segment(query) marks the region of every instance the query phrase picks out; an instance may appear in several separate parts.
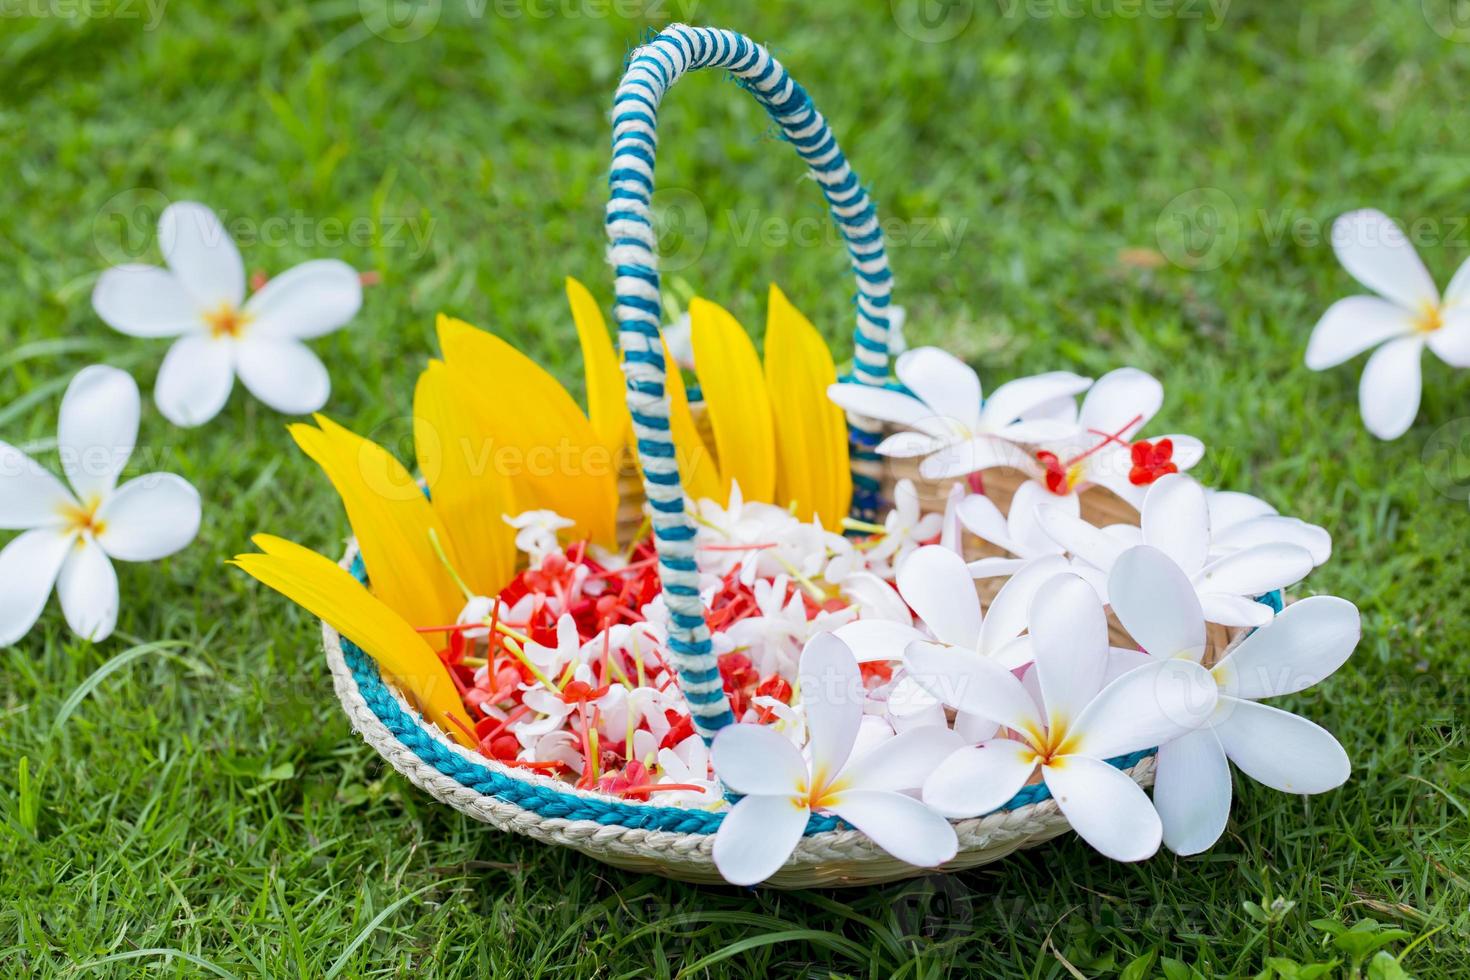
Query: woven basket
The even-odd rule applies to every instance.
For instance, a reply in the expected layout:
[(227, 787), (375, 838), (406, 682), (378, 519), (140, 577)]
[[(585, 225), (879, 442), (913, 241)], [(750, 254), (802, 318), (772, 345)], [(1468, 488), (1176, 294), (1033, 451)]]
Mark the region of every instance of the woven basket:
[[(632, 53), (614, 103), (611, 193), (607, 223), (617, 287), (616, 315), (643, 478), (642, 492), (624, 475), (618, 523), (625, 534), (650, 516), (670, 618), (669, 652), (698, 732), (707, 739), (732, 720), (699, 598), (694, 560), (694, 527), (687, 515), (670, 433), (659, 322), (659, 285), (650, 210), (657, 106), (666, 90), (685, 72), (700, 68), (726, 68), (765, 107), (814, 176), (847, 243), (858, 285), (853, 378), (862, 383), (883, 384), (888, 374), (887, 311), (892, 280), (873, 206), (808, 96), (765, 49), (742, 35), (723, 30), (675, 25)], [(481, 821), (549, 843), (564, 845), (616, 866), (698, 883), (722, 883), (710, 854), (722, 813), (618, 800), (492, 760), (458, 745), (419, 715), (381, 676), (373, 660), (324, 624), (325, 648), (336, 692), (356, 730), (398, 771), (439, 800)], [(766, 884), (780, 888), (873, 884), (930, 872), (893, 859), (861, 834), (830, 816), (815, 813), (793, 855)], [(943, 870), (970, 869), (1048, 840), (1070, 828), (1045, 786), (1037, 781), (994, 813), (954, 823), (960, 849)], [(854, 513), (871, 520), (892, 480), (908, 475), (886, 465), (872, 450), (883, 435), (880, 425), (852, 418)], [(1133, 509), (1100, 489), (1083, 494), (1083, 515), (1102, 524), (1138, 519)], [(1110, 761), (1143, 786), (1152, 782), (1153, 758), (1150, 751)], [(986, 491), (1005, 506), (1020, 474), (987, 473)], [(342, 563), (363, 581), (367, 578), (353, 542)], [(942, 487), (923, 487), (920, 499), (943, 500)]]

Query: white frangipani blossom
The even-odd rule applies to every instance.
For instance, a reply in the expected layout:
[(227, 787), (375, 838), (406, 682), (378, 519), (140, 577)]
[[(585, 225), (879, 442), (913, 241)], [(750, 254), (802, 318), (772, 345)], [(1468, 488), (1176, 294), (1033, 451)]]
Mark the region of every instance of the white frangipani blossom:
[(1210, 556), (1215, 558), (1263, 543), (1279, 542), (1299, 545), (1310, 552), (1315, 566), (1321, 566), (1331, 558), (1332, 538), (1325, 529), (1297, 518), (1282, 515), (1271, 505), (1265, 501), (1243, 492), (1206, 489), (1211, 533)]
[(18, 449), (0, 441), (0, 529), (23, 531), (0, 552), (0, 646), (16, 643), (31, 630), (55, 585), (68, 626), (78, 635), (98, 642), (113, 633), (119, 610), (119, 586), (111, 561), (151, 562), (179, 551), (194, 539), (201, 521), (201, 501), (195, 488), (177, 475), (161, 473), (146, 474), (118, 485), (118, 479), (135, 447), (140, 415), (140, 399), (136, 384), (126, 372), (100, 365), (83, 369), (71, 381), (61, 402), (57, 441), (69, 488)]
[(866, 553), (870, 566), (896, 568), (920, 546), (937, 538), (942, 530), (943, 514), (923, 511), (917, 490), (910, 479), (900, 479), (895, 485), (893, 495), (893, 507), (886, 516), (883, 531), (877, 538), (877, 543)]
[[(1067, 551), (1040, 525), (1038, 511), (1041, 506), (1051, 506), (1080, 519), (1080, 501), (1075, 494), (1060, 496), (1050, 493), (1035, 481), (1027, 481), (1018, 487), (1005, 514), (986, 496), (972, 493), (958, 503), (957, 515), (964, 528), (977, 537), (1010, 553), (1013, 557), (992, 556), (979, 558), (968, 563), (971, 575), (978, 579), (1015, 576), (1035, 563), (1063, 557)], [(1101, 595), (1105, 595), (1106, 575), (1080, 561), (1068, 561), (1068, 569), (1091, 582)]]
[(516, 530), (515, 547), (528, 556), (530, 567), (539, 568), (548, 555), (562, 551), (557, 532), (574, 526), (575, 522), (551, 510), (528, 510), (514, 516), (503, 516), (504, 522)]
[(1417, 252), (1397, 224), (1379, 210), (1362, 209), (1339, 216), (1332, 229), (1332, 245), (1341, 265), (1360, 283), (1377, 295), (1355, 295), (1333, 303), (1314, 327), (1305, 356), (1306, 367), (1317, 372), (1335, 366), (1376, 347), (1365, 367), (1359, 385), (1360, 410), (1366, 428), (1379, 439), (1392, 440), (1404, 434), (1416, 418), (1421, 398), (1421, 359), (1426, 347), (1452, 368), (1470, 367), (1470, 260), (1462, 264), (1441, 296)]
[(214, 212), (199, 203), (179, 202), (166, 208), (159, 219), (158, 238), (167, 268), (130, 263), (105, 270), (93, 290), (92, 304), (99, 317), (114, 329), (137, 338), (176, 337), (159, 372), (153, 396), (162, 414), (178, 426), (197, 426), (214, 418), (227, 402), (236, 374), (256, 399), (285, 414), (307, 414), (323, 407), (331, 390), (328, 372), (318, 357), (302, 343), (340, 328), (355, 316), (362, 302), (360, 273), (339, 260), (313, 260), (278, 275), (246, 300), (246, 273), (240, 253)]
[[(1353, 604), (1332, 596), (1315, 596), (1290, 605), (1268, 625), (1254, 631), (1210, 669), (1209, 674), (1218, 691), (1218, 705), (1201, 728), (1159, 746), (1154, 801), (1162, 820), (1164, 843), (1178, 854), (1196, 854), (1215, 844), (1226, 826), (1232, 793), (1228, 760), (1259, 782), (1287, 793), (1308, 794), (1325, 792), (1344, 783), (1351, 771), (1345, 750), (1328, 731), (1307, 720), (1256, 701), (1305, 690), (1335, 672), (1349, 657), (1361, 636), (1360, 616)], [(1117, 561), (1110, 582), (1112, 608), (1131, 636), (1157, 657), (1201, 663), (1206, 646), (1205, 619), (1193, 587), (1175, 563), (1157, 549), (1141, 545), (1124, 553)]]

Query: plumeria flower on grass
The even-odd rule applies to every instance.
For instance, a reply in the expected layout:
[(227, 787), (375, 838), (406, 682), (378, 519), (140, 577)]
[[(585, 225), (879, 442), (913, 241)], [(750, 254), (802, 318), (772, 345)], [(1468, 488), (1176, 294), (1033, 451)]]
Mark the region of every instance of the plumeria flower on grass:
[(865, 692), (858, 665), (848, 646), (831, 634), (820, 634), (807, 643), (799, 664), (800, 688), (809, 736), (805, 754), (779, 733), (764, 725), (738, 724), (722, 728), (713, 742), (711, 754), (715, 773), (728, 789), (744, 796), (722, 820), (713, 846), (713, 858), (722, 875), (733, 884), (748, 885), (763, 881), (780, 869), (797, 845), (813, 811), (836, 814), (896, 858), (919, 867), (935, 867), (955, 857), (958, 838), (947, 821), (905, 791), (916, 789), (937, 763), (959, 746), (959, 737), (944, 727), (921, 728), (891, 737), (852, 759), (864, 715)]
[(1367, 350), (1377, 348), (1364, 367), (1359, 390), (1360, 411), (1366, 428), (1379, 439), (1394, 440), (1406, 432), (1416, 417), (1421, 397), (1421, 355), (1426, 347), (1451, 367), (1470, 368), (1470, 261), (1462, 264), (1441, 296), (1417, 252), (1397, 224), (1379, 210), (1365, 209), (1342, 214), (1332, 226), (1333, 248), (1342, 266), (1360, 283), (1378, 295), (1351, 296), (1333, 303), (1314, 327), (1305, 356), (1306, 366), (1315, 372), (1336, 366)]
[(1204, 488), (1192, 478), (1177, 473), (1154, 482), (1142, 504), (1141, 528), (1122, 525), (1098, 530), (1070, 512), (1050, 505), (1041, 507), (1041, 522), (1049, 534), (1072, 555), (1112, 576), (1118, 558), (1133, 544), (1154, 546), (1173, 560), (1188, 577), (1209, 622), (1235, 627), (1260, 626), (1270, 621), (1275, 611), (1254, 599), (1300, 582), (1315, 566), (1313, 553), (1302, 545), (1283, 538), (1260, 540), (1236, 548), (1217, 550), (1212, 542), (1210, 512)]
[[(1225, 828), (1232, 796), (1229, 761), (1259, 782), (1285, 792), (1308, 794), (1325, 792), (1344, 783), (1351, 771), (1345, 750), (1328, 731), (1307, 720), (1256, 701), (1303, 690), (1331, 675), (1347, 660), (1361, 636), (1360, 616), (1353, 604), (1332, 596), (1315, 596), (1293, 603), (1270, 624), (1252, 633), (1209, 670), (1219, 694), (1218, 705), (1205, 726), (1159, 746), (1154, 800), (1163, 823), (1164, 843), (1177, 854), (1195, 854), (1213, 845)], [(1140, 545), (1119, 558), (1110, 583), (1112, 608), (1125, 628), (1154, 657), (1200, 662), (1205, 648), (1205, 619), (1192, 585), (1175, 563), (1158, 550)]]
[(139, 476), (119, 486), (117, 480), (135, 446), (140, 412), (139, 389), (128, 374), (108, 366), (93, 366), (80, 371), (68, 385), (60, 410), (57, 441), (69, 488), (19, 450), (0, 441), (0, 529), (23, 531), (0, 552), (0, 645), (14, 644), (31, 630), (55, 586), (67, 622), (76, 635), (98, 642), (112, 634), (119, 611), (119, 587), (111, 560), (138, 562), (158, 560), (181, 549), (196, 537), (201, 517), (200, 498), (195, 488), (177, 475), (158, 473)]
[(131, 263), (105, 270), (91, 295), (94, 308), (102, 320), (121, 333), (144, 338), (176, 337), (158, 373), (154, 397), (161, 412), (176, 425), (195, 426), (211, 420), (226, 404), (236, 375), (257, 399), (285, 414), (308, 414), (324, 406), (331, 387), (323, 362), (301, 342), (332, 332), (352, 319), (361, 307), (361, 282), (358, 272), (337, 259), (305, 262), (270, 280), (246, 300), (246, 273), (239, 251), (215, 213), (199, 203), (181, 202), (168, 206), (159, 219), (158, 239), (167, 268)]
[(1214, 710), (1217, 697), (1214, 681), (1198, 663), (1170, 658), (1141, 666), (1103, 686), (1110, 659), (1106, 613), (1093, 588), (1075, 575), (1062, 574), (1044, 584), (1033, 602), (1030, 625), (1040, 700), (1012, 673), (990, 659), (958, 656), (933, 644), (911, 643), (905, 658), (908, 670), (938, 698), (958, 709), (999, 721), (1005, 734), (958, 750), (936, 767), (923, 786), (923, 800), (947, 816), (961, 818), (990, 813), (1012, 798), (1038, 772), (1075, 831), (1102, 854), (1120, 861), (1140, 861), (1156, 852), (1162, 836), (1161, 820), (1141, 788), (1126, 774), (1105, 760), (1170, 742), (1203, 724)]
[(906, 352), (896, 360), (895, 373), (908, 392), (848, 382), (830, 386), (829, 397), (842, 408), (859, 416), (897, 424), (908, 429), (888, 437), (876, 449), (881, 454), (899, 457), (925, 456), (920, 473), (929, 480), (950, 478), (998, 465), (1012, 465), (1020, 444), (1060, 438), (1072, 431), (1069, 424), (1048, 419), (1027, 421), (1022, 418), (1038, 407), (1085, 391), (1091, 380), (1066, 372), (1054, 372), (1015, 380), (999, 386), (982, 404), (982, 387), (976, 372), (957, 358), (937, 348), (925, 347)]

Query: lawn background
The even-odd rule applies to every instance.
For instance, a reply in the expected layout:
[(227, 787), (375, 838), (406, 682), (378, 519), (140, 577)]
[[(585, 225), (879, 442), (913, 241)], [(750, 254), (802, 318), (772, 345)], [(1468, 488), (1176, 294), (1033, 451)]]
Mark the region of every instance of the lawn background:
[[(1364, 433), (1355, 406), (1360, 363), (1313, 375), (1300, 362), (1311, 325), (1332, 300), (1357, 290), (1324, 241), (1333, 216), (1369, 204), (1409, 222), (1439, 283), (1470, 253), (1470, 130), (1463, 114), (1470, 41), (1439, 1), (1206, 5), (1196, 0), (983, 0), (737, 4), (579, 0), (425, 0), (421, 20), (386, 22), (375, 0), (222, 4), (97, 0), (88, 17), (67, 0), (13, 0), (0, 14), (0, 437), (51, 459), (59, 394), (75, 370), (100, 360), (130, 369), (148, 393), (165, 346), (112, 333), (88, 304), (97, 273), (122, 260), (158, 261), (152, 223), (167, 200), (206, 201), (239, 233), (248, 268), (274, 274), (308, 258), (335, 256), (381, 275), (352, 327), (313, 344), (332, 369), (331, 416), (410, 457), (408, 406), (440, 309), (495, 330), (551, 366), (580, 393), (580, 365), (561, 280), (573, 274), (610, 304), (602, 225), (612, 92), (625, 55), (650, 27), (681, 19), (739, 29), (772, 46), (828, 117), (890, 226), (898, 300), (908, 308), (910, 343), (939, 343), (976, 364), (987, 383), (1055, 367), (1095, 374), (1130, 363), (1162, 377), (1169, 397), (1157, 427), (1204, 437), (1208, 481), (1257, 493), (1333, 532), (1336, 554), (1301, 590), (1348, 596), (1364, 611), (1364, 640), (1347, 667), (1318, 690), (1278, 701), (1331, 727), (1354, 759), (1353, 781), (1337, 792), (1305, 800), (1240, 782), (1230, 829), (1206, 856), (1112, 865), (1072, 838), (973, 872), (877, 888), (785, 894), (688, 887), (625, 873), (476, 824), (414, 789), (353, 736), (332, 695), (313, 620), (222, 563), (265, 529), (336, 555), (347, 526), (325, 479), (290, 444), (281, 418), (241, 393), (205, 428), (174, 430), (148, 402), (132, 472), (170, 468), (197, 484), (207, 505), (198, 542), (164, 563), (120, 568), (124, 607), (117, 635), (96, 647), (73, 639), (54, 606), (0, 665), (0, 973), (28, 975), (665, 976), (684, 969), (741, 975), (1066, 976), (1157, 975), (1173, 959), (1211, 975), (1255, 974), (1269, 956), (1330, 959), (1314, 919), (1377, 920), (1410, 933), (1389, 948), (1421, 977), (1464, 975), (1470, 900), (1465, 708), (1470, 378), (1426, 357), (1426, 395), (1416, 428), (1389, 445)], [(659, 182), (676, 274), (760, 333), (768, 282), (777, 281), (847, 357), (852, 287), (818, 194), (754, 102), (718, 75), (684, 81), (662, 112)], [(1242, 903), (1295, 902), (1266, 923)]]

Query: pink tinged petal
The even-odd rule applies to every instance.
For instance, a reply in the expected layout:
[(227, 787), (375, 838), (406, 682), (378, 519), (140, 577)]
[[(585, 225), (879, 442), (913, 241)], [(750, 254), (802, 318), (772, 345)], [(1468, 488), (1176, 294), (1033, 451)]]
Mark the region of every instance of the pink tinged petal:
[(966, 565), (973, 579), (981, 579), (1014, 575), (1030, 563), (1030, 559), (989, 557), (970, 562)]
[(201, 306), (169, 270), (150, 265), (126, 264), (103, 271), (92, 292), (92, 304), (99, 317), (112, 328), (127, 335), (144, 338), (171, 337), (201, 329), (204, 325)]
[(198, 203), (180, 202), (168, 206), (160, 217), (159, 244), (169, 268), (192, 297), (206, 310), (225, 304), (238, 309), (245, 294), (245, 272), (243, 262), (235, 244), (213, 211)]
[(306, 340), (332, 332), (349, 322), (359, 311), (362, 301), (362, 287), (359, 273), (346, 263), (333, 259), (307, 261), (271, 279), (245, 303), (244, 310), (251, 315), (250, 330), (265, 335)]
[(137, 386), (129, 374), (108, 366), (94, 365), (81, 370), (69, 384), (61, 405), (58, 424), (58, 447), (63, 468), (79, 500), (85, 504), (105, 498), (115, 487), (118, 476), (135, 448), (140, 412), (140, 398)]
[(1429, 274), (1413, 246), (1396, 223), (1379, 210), (1363, 209), (1344, 214), (1335, 221), (1331, 233), (1333, 247), (1341, 264), (1357, 281), (1392, 302), (1410, 311), (1416, 312), (1439, 302), (1439, 295)]
[[(1091, 386), (1091, 380), (1069, 372), (1057, 371), (1013, 380), (997, 387), (985, 401), (981, 417), (981, 428), (992, 431), (1008, 425), (1040, 408), (1062, 399), (1071, 399)], [(1065, 432), (1076, 427), (1045, 418), (1031, 419), (1048, 430)], [(1042, 436), (1049, 439), (1056, 436)]]
[(311, 350), (296, 340), (251, 336), (238, 343), (236, 348), (237, 368), (241, 381), (256, 398), (282, 414), (307, 414), (320, 409), (325, 403), (330, 392), (330, 380), (325, 366)]
[(930, 480), (945, 480), (996, 467), (1006, 467), (1028, 471), (1035, 462), (1029, 454), (1017, 446), (1000, 438), (982, 435), (959, 443), (948, 445), (922, 462), (920, 468), (921, 477)]
[(1267, 514), (1235, 523), (1212, 536), (1212, 545), (1214, 551), (1233, 551), (1273, 543), (1291, 544), (1304, 548), (1311, 554), (1314, 564), (1320, 566), (1330, 558), (1332, 549), (1331, 535), (1323, 528), (1295, 518), (1271, 514)]
[(1114, 566), (1108, 584), (1110, 606), (1125, 630), (1148, 653), (1162, 657), (1186, 656), (1197, 663), (1203, 658), (1206, 638), (1205, 616), (1194, 586), (1180, 568), (1162, 552), (1145, 545), (1126, 551)]
[(1421, 395), (1421, 356), (1425, 341), (1419, 335), (1397, 339), (1386, 344), (1371, 356), (1360, 379), (1359, 392), (1360, 409), (1365, 426), (1373, 435), (1384, 440), (1396, 439), (1408, 430), (1417, 414)]
[(1036, 770), (1037, 756), (1030, 747), (1012, 739), (991, 739), (978, 745), (959, 749), (940, 763), (924, 782), (922, 796), (924, 803), (949, 818), (962, 819), (990, 813), (1006, 803), (1018, 793)]
[(938, 348), (926, 347), (906, 352), (896, 360), (895, 374), (905, 387), (932, 410), (932, 414), (951, 420), (968, 431), (976, 431), (981, 411), (981, 384), (975, 371), (958, 358)]
[(848, 646), (859, 663), (865, 663), (902, 659), (905, 647), (911, 642), (923, 639), (923, 635), (911, 626), (890, 620), (878, 619), (863, 619), (844, 625), (833, 632)]
[(1032, 606), (1040, 591), (1052, 581), (1068, 571), (1068, 562), (1058, 554), (1029, 562), (1002, 586), (992, 601), (981, 626), (977, 648), (983, 656), (997, 656), (1000, 651), (1023, 633), (1032, 619)]
[(925, 690), (948, 705), (1018, 730), (1039, 729), (1044, 727), (1044, 721), (1034, 700), (1014, 674), (999, 664), (968, 651), (931, 643), (915, 642), (906, 649), (905, 666), (909, 676)]
[(1199, 854), (1213, 845), (1223, 833), (1227, 823), (1232, 797), (1231, 777), (1226, 756), (1213, 730), (1207, 728), (1186, 734), (1161, 746), (1158, 752), (1153, 801), (1162, 823), (1164, 845), (1179, 855)]
[(980, 494), (971, 494), (962, 499), (956, 508), (957, 516), (964, 527), (978, 538), (1012, 551), (1007, 520), (992, 500)]
[(72, 630), (80, 637), (99, 643), (110, 636), (116, 624), (119, 610), (119, 591), (115, 570), (100, 546), (88, 536), (78, 539), (62, 566), (56, 585), (64, 616)]
[(1086, 522), (1068, 509), (1052, 504), (1044, 504), (1038, 508), (1038, 520), (1042, 528), (1058, 545), (1077, 558), (1097, 568), (1109, 570), (1126, 548), (1125, 543)]
[(828, 387), (828, 398), (843, 409), (857, 416), (884, 421), (912, 428), (934, 437), (944, 437), (950, 435), (951, 429), (937, 418), (933, 409), (910, 395), (889, 389), (858, 383), (840, 383)]
[(1361, 622), (1358, 610), (1351, 602), (1333, 596), (1317, 596), (1304, 599), (1289, 606), (1269, 624), (1248, 636), (1216, 666), (1214, 673), (1224, 692), (1247, 700), (1295, 693), (1312, 686), (1334, 673), (1351, 655), (1361, 636)]
[(844, 642), (830, 633), (820, 633), (808, 641), (802, 653), (798, 668), (801, 697), (805, 708), (813, 782), (835, 777), (849, 759), (862, 720), (866, 695), (858, 665), (852, 652)]
[(799, 750), (787, 738), (768, 726), (752, 724), (726, 725), (719, 731), (711, 746), (711, 760), (715, 773), (725, 786), (736, 793), (775, 796), (790, 796), (807, 782), (808, 770)]
[(914, 798), (893, 792), (853, 789), (841, 793), (830, 809), (868, 837), (878, 846), (895, 858), (917, 867), (935, 867), (953, 859), (957, 851), (957, 839), (953, 827), (940, 815)]
[(1078, 740), (1076, 752), (1100, 759), (1113, 758), (1159, 745), (1207, 723), (1217, 704), (1218, 688), (1210, 674), (1200, 665), (1186, 660), (1170, 659), (1150, 663), (1128, 672), (1104, 687), (1094, 700), (1084, 708), (1071, 729)]
[(925, 625), (943, 642), (969, 649), (975, 648), (982, 622), (980, 601), (973, 580), (963, 559), (951, 551), (935, 544), (916, 549), (897, 569), (896, 582), (899, 592)]
[(1203, 594), (1214, 593), (1241, 596), (1259, 596), (1298, 583), (1316, 567), (1311, 553), (1298, 545), (1282, 543), (1257, 545), (1228, 554), (1208, 564), (1194, 579), (1197, 590)]
[(105, 501), (96, 516), (103, 529), (96, 539), (104, 551), (114, 559), (133, 562), (152, 561), (171, 555), (189, 544), (197, 534), (201, 520), (201, 501), (197, 490), (185, 480), (173, 474), (148, 474), (127, 482)]
[(1007, 519), (1013, 547), (1020, 549), (1016, 553), (1023, 557), (1060, 553), (1061, 549), (1040, 524), (1038, 510), (1043, 504), (1060, 508), (1073, 516), (1080, 516), (1080, 499), (1074, 494), (1059, 496), (1051, 493), (1038, 481), (1026, 481), (1018, 487), (1010, 503)]
[(1443, 312), (1443, 325), (1438, 329), (1428, 334), (1426, 338), (1427, 345), (1442, 361), (1451, 366), (1459, 368), (1470, 367), (1470, 308), (1457, 309)]
[(59, 480), (16, 447), (0, 440), (0, 529), (20, 530), (61, 525), (65, 520), (65, 509), (76, 505), (75, 498)]
[(716, 834), (711, 856), (724, 879), (735, 885), (753, 885), (765, 880), (781, 868), (799, 843), (810, 814), (808, 809), (785, 796), (747, 796), (736, 804), (724, 818)]
[(891, 737), (851, 761), (844, 769), (842, 775), (843, 781), (850, 789), (892, 792), (918, 789), (933, 770), (952, 753), (964, 746), (961, 736), (941, 724), (910, 729)]
[(1099, 693), (1108, 662), (1108, 626), (1105, 611), (1093, 588), (1075, 575), (1063, 574), (1049, 578), (1037, 589), (1030, 611), (1030, 629), (1038, 682), (1051, 727), (1067, 728)]
[(1304, 362), (1310, 370), (1320, 371), (1340, 364), (1359, 354), (1393, 338), (1411, 333), (1414, 328), (1414, 315), (1402, 307), (1377, 297), (1367, 296), (1352, 296), (1335, 302), (1317, 323), (1310, 337)]
[(65, 559), (71, 553), (74, 535), (54, 529), (46, 528), (27, 531), (10, 541), (0, 553), (0, 647), (13, 645), (27, 634), (42, 612)]
[(1209, 512), (1204, 489), (1198, 481), (1181, 474), (1169, 474), (1158, 479), (1149, 488), (1144, 500), (1141, 515), (1144, 542), (1162, 551), (1187, 573), (1192, 574), (1205, 566), (1210, 540)]
[(1271, 607), (1244, 596), (1211, 593), (1198, 595), (1206, 622), (1229, 627), (1261, 627), (1271, 622), (1275, 614)]
[(1144, 791), (1126, 774), (1103, 761), (1078, 755), (1067, 755), (1042, 768), (1043, 778), (1061, 810), (1080, 837), (1105, 856), (1117, 861), (1141, 861), (1155, 854), (1162, 839), (1162, 828), (1159, 816)]
[(900, 431), (882, 440), (876, 448), (876, 452), (885, 456), (897, 458), (908, 458), (927, 455), (938, 451), (946, 445), (946, 441), (918, 431)]
[(1351, 765), (1343, 748), (1332, 734), (1311, 721), (1273, 707), (1250, 701), (1225, 697), (1220, 700), (1224, 720), (1215, 722), (1213, 729), (1229, 757), (1242, 772), (1264, 785), (1285, 792), (1301, 794), (1323, 793), (1342, 785), (1351, 775)]
[(176, 426), (190, 427), (200, 425), (216, 416), (228, 400), (234, 377), (232, 344), (201, 335), (182, 337), (171, 346), (160, 369), (154, 391), (155, 402), (163, 415)]
[(1163, 402), (1163, 387), (1159, 381), (1141, 370), (1133, 368), (1120, 368), (1106, 374), (1093, 385), (1084, 399), (1079, 417), (1079, 423), (1083, 429), (1118, 436), (1127, 442), (1157, 413)]

